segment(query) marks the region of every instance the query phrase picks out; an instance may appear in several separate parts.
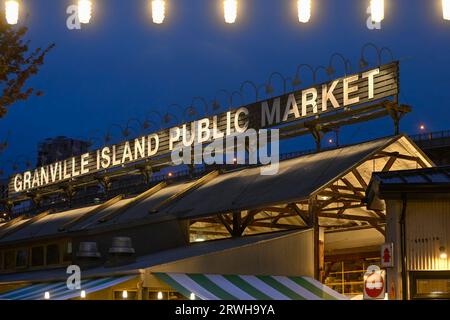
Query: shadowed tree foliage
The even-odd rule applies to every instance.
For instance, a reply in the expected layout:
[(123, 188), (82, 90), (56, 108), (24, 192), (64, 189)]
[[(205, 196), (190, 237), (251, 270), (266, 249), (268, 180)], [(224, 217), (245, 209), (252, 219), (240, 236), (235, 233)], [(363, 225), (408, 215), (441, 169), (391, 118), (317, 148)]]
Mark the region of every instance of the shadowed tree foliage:
[(43, 65), (45, 56), (54, 46), (54, 43), (44, 49), (40, 48), (30, 49), (30, 41), (24, 39), (27, 32), (27, 27), (12, 27), (0, 19), (0, 118), (4, 117), (9, 109), (14, 103), (28, 99), (31, 95), (35, 95), (39, 96), (43, 93), (27, 85), (27, 80), (38, 73), (40, 67)]

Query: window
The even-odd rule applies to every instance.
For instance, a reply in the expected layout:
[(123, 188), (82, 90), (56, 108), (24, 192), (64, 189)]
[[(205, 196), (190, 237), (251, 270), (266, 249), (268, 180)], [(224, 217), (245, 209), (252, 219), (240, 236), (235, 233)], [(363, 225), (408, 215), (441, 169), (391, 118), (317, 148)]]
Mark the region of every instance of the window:
[(43, 266), (44, 264), (44, 247), (42, 246), (38, 246), (40, 247), (33, 247), (31, 250), (31, 265), (32, 267), (36, 267)]
[(26, 268), (28, 265), (28, 249), (26, 248), (22, 248), (17, 250), (16, 251), (16, 260), (15, 264), (16, 268)]
[(4, 254), (4, 269), (6, 270), (13, 269), (15, 266), (15, 252), (12, 250), (8, 251), (7, 250)]
[(60, 262), (60, 250), (58, 245), (56, 244), (49, 244), (51, 245), (47, 245), (46, 260), (46, 264), (48, 265), (52, 265), (59, 264)]
[(63, 262), (68, 262), (72, 261), (72, 242), (68, 241), (70, 242), (65, 242), (63, 248)]
[(411, 299), (450, 299), (450, 271), (431, 271), (429, 272), (411, 272)]

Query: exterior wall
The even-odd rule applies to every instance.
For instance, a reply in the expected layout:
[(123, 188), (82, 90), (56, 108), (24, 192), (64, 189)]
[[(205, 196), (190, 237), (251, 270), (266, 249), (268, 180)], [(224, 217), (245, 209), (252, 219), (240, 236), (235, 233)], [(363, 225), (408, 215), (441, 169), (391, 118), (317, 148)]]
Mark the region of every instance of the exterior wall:
[(135, 255), (140, 256), (177, 247), (186, 245), (189, 241), (188, 236), (188, 230), (187, 221), (182, 221), (172, 220), (170, 221), (145, 225), (128, 229), (117, 230), (89, 236), (79, 237), (73, 240), (73, 248), (74, 258), (76, 263), (81, 263), (76, 257), (79, 247), (80, 242), (87, 241), (96, 241), (98, 249), (102, 257), (97, 264), (105, 263), (108, 257), (108, 251), (112, 244), (113, 237), (118, 237), (122, 236), (131, 238), (133, 247), (135, 250)]
[[(151, 279), (151, 272), (205, 273), (214, 274), (238, 274), (259, 275), (314, 276), (314, 269), (313, 231), (309, 230), (297, 233), (270, 240), (260, 242), (253, 244), (195, 257), (146, 269), (146, 279)], [(147, 281), (143, 286), (148, 286)]]
[(426, 201), (408, 201), (406, 223), (407, 252), (408, 258), (408, 271), (425, 271), (450, 270), (449, 259), (440, 259), (440, 247), (444, 247), (448, 255), (449, 254), (450, 244), (450, 200), (430, 200)]
[[(450, 200), (440, 200), (436, 199), (424, 200), (408, 200), (405, 218), (406, 220), (406, 254), (407, 258), (406, 263), (407, 271), (437, 271), (450, 270), (449, 259), (440, 259), (440, 253), (439, 248), (444, 247), (448, 256), (450, 245)], [(394, 267), (387, 269), (389, 295), (390, 299), (402, 299), (402, 289), (401, 266), (402, 261), (401, 244), (400, 222), (402, 210), (402, 200), (386, 200), (387, 210), (386, 242), (394, 242)], [(407, 289), (407, 297), (410, 296), (409, 285)], [(409, 284), (409, 275), (407, 272), (407, 280)]]

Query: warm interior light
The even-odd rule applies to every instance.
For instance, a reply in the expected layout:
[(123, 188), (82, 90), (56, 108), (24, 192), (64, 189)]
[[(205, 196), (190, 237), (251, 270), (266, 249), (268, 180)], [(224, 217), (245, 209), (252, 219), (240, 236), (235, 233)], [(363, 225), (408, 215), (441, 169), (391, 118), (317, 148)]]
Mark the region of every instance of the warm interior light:
[(225, 22), (230, 24), (235, 23), (237, 16), (237, 0), (224, 0), (224, 16)]
[(125, 289), (122, 293), (122, 297), (123, 299), (127, 299), (128, 297), (128, 293)]
[(19, 5), (18, 1), (14, 0), (10, 0), (5, 2), (5, 14), (7, 23), (13, 25), (18, 23), (19, 11)]
[(92, 11), (92, 4), (90, 0), (79, 0), (78, 3), (78, 16), (80, 23), (82, 23), (86, 24), (90, 22)]
[(447, 254), (445, 248), (446, 247), (441, 247), (439, 248), (440, 252), (440, 259), (447, 259)]
[(371, 17), (372, 21), (377, 23), (381, 22), (384, 18), (384, 0), (371, 0), (370, 3)]
[(80, 296), (82, 299), (86, 298), (86, 294), (85, 290), (83, 290), (80, 292)]
[(443, 12), (443, 18), (446, 20), (450, 20), (450, 0), (442, 0)]
[(191, 293), (190, 296), (190, 300), (195, 300), (196, 298), (194, 293)]
[(50, 294), (47, 290), (44, 294), (44, 299), (48, 300), (49, 298), (50, 300)]
[(311, 0), (298, 0), (297, 4), (298, 8), (298, 17), (299, 21), (303, 23), (307, 23), (310, 20), (311, 16)]
[(158, 292), (157, 294), (157, 298), (158, 300), (162, 300), (163, 299), (163, 295), (162, 292)]
[(155, 24), (159, 24), (163, 23), (165, 16), (165, 1), (163, 0), (153, 0), (152, 3), (152, 17), (153, 21)]

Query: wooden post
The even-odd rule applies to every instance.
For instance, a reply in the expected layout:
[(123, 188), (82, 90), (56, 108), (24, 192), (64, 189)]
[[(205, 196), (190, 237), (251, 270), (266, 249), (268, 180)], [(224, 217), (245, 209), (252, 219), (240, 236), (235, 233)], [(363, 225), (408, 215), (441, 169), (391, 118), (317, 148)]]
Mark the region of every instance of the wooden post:
[(308, 207), (309, 213), (309, 225), (313, 230), (313, 238), (314, 260), (314, 278), (320, 281), (320, 240), (319, 219), (316, 196), (309, 198), (309, 203)]

